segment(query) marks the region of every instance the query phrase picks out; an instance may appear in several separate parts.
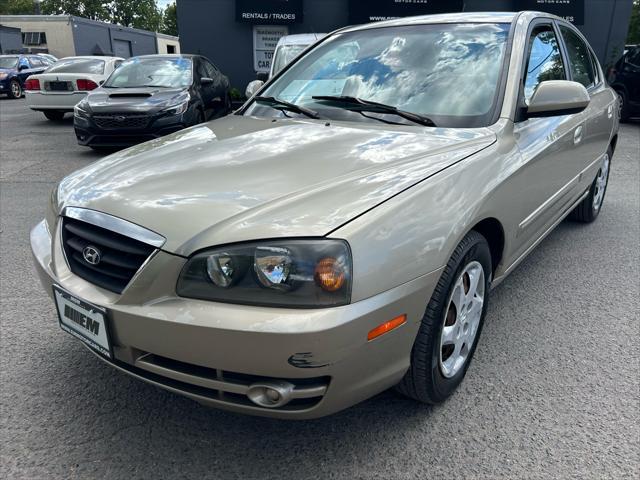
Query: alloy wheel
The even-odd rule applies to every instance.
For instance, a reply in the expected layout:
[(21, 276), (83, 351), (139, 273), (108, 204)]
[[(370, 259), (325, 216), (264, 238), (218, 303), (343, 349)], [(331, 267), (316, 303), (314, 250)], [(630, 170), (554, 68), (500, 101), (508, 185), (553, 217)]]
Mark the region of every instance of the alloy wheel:
[(593, 198), (593, 209), (597, 212), (601, 208), (608, 180), (609, 167), (610, 163), (610, 159), (608, 154), (605, 154), (603, 158), (602, 163), (595, 181), (595, 188)]
[(18, 82), (15, 81), (11, 83), (11, 90), (14, 97), (17, 98), (21, 97), (21, 88)]
[(446, 312), (440, 340), (440, 368), (444, 377), (450, 378), (456, 375), (464, 366), (469, 356), (475, 341), (482, 315), (485, 295), (485, 276), (483, 266), (477, 261), (473, 261), (466, 266), (454, 284)]

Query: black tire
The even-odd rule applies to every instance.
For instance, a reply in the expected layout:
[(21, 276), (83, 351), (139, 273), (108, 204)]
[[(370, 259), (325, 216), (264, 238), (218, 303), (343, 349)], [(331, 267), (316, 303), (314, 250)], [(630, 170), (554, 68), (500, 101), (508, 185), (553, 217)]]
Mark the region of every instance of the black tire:
[(625, 123), (629, 121), (630, 117), (630, 112), (629, 105), (627, 99), (626, 93), (621, 90), (617, 90), (619, 98), (620, 104), (620, 122)]
[[(479, 233), (471, 231), (464, 238), (457, 247), (446, 266), (428, 304), (411, 353), (411, 365), (403, 379), (396, 387), (400, 393), (418, 401), (429, 404), (440, 403), (449, 397), (463, 380), (476, 348), (481, 332), (488, 304), (491, 275), (491, 253), (486, 239)], [(441, 336), (450, 299), (457, 281), (467, 266), (474, 261), (481, 264), (484, 272), (484, 300), (477, 332), (465, 361), (458, 372), (449, 378), (445, 377), (440, 366)]]
[(64, 118), (66, 112), (54, 110), (50, 110), (48, 111), (44, 111), (43, 113), (48, 120), (59, 122), (60, 121)]
[(597, 218), (600, 213), (605, 198), (609, 180), (612, 151), (610, 146), (606, 154), (609, 160), (605, 177), (607, 178), (602, 193), (602, 197), (599, 201), (599, 205), (594, 205), (594, 200), (599, 189), (598, 180), (600, 177), (602, 170), (602, 165), (598, 172), (589, 189), (589, 193), (584, 199), (569, 215), (570, 220), (583, 223), (591, 223)]
[(205, 122), (205, 115), (203, 111), (199, 108), (196, 110), (195, 121), (193, 125), (197, 125)]
[(115, 147), (90, 145), (89, 148), (90, 148), (95, 151), (100, 153), (109, 154), (119, 150)]
[(22, 97), (23, 92), (22, 87), (20, 83), (17, 79), (13, 79), (10, 83), (10, 87), (8, 93), (8, 97), (12, 99), (17, 99)]

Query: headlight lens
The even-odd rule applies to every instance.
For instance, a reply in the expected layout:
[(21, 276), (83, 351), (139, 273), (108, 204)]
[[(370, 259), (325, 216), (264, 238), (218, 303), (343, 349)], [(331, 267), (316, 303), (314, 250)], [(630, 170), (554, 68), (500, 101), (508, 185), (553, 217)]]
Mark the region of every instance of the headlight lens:
[(182, 103), (168, 108), (163, 111), (171, 115), (180, 115), (186, 112), (188, 108), (189, 104), (188, 100)]
[(79, 103), (74, 106), (74, 115), (86, 117), (89, 113), (89, 105), (85, 98), (79, 102)]
[(0, 73), (0, 80), (3, 80), (7, 78), (8, 77), (8, 73), (4, 72)]
[(314, 308), (330, 307), (348, 304), (350, 300), (352, 275), (351, 256), (348, 244), (343, 240), (320, 239), (316, 240), (290, 240), (248, 243), (242, 245), (218, 248), (202, 252), (192, 256), (182, 270), (177, 286), (178, 296), (228, 303), (281, 307)]

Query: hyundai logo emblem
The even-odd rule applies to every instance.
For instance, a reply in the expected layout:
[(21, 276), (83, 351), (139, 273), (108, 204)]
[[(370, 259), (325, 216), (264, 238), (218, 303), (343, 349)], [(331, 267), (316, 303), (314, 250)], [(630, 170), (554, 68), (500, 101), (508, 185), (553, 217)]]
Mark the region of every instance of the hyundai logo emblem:
[(116, 115), (115, 120), (119, 122), (123, 122), (127, 119), (126, 118), (125, 116), (117, 116)]
[(86, 262), (92, 265), (98, 265), (101, 260), (101, 253), (95, 246), (89, 245), (84, 248), (82, 254), (83, 252), (83, 257)]

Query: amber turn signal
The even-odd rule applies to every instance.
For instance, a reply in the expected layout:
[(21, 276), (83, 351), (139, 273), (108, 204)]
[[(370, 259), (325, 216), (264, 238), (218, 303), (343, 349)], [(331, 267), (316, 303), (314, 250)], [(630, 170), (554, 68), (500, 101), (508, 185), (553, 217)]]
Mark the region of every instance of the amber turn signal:
[(340, 289), (345, 283), (346, 278), (344, 266), (335, 258), (328, 257), (320, 260), (316, 266), (314, 276), (316, 283), (324, 290), (330, 292), (334, 292)]
[(370, 341), (400, 326), (406, 322), (406, 314), (404, 314), (382, 324), (371, 330), (368, 334), (368, 340)]

